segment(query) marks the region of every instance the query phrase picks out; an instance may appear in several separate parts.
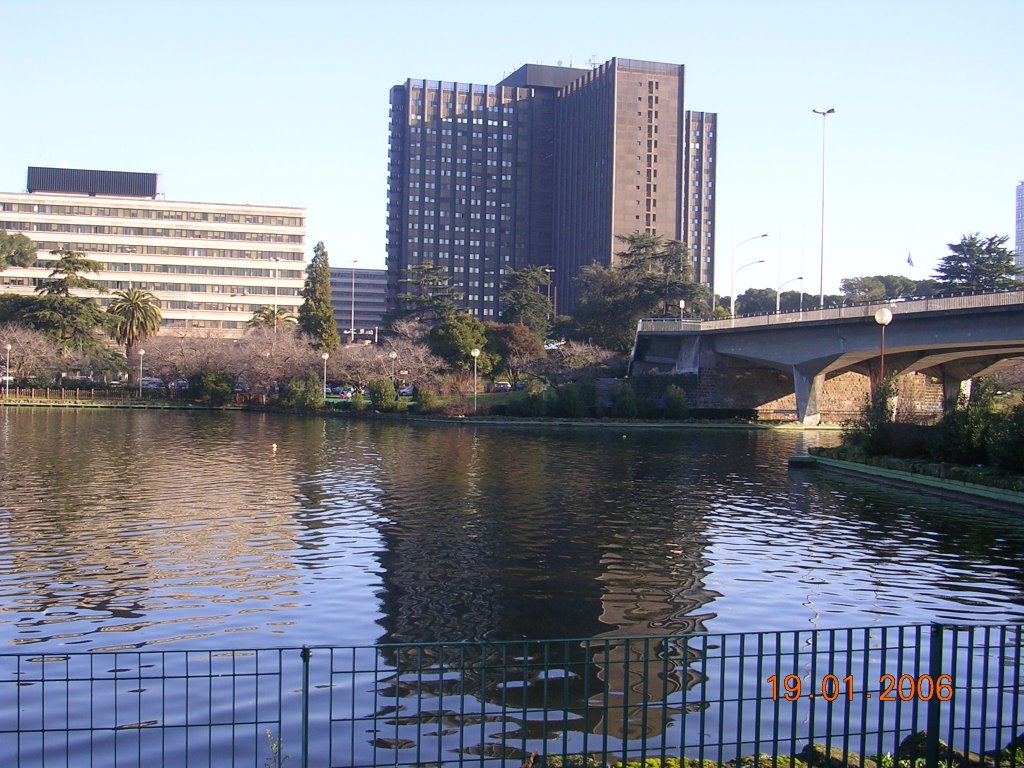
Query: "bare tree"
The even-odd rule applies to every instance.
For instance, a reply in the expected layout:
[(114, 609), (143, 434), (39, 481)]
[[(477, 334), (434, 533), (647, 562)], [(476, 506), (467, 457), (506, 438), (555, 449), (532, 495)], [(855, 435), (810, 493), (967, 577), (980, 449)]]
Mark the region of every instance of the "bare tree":
[(68, 364), (62, 359), (59, 347), (42, 333), (24, 326), (8, 323), (0, 327), (0, 351), (6, 363), (6, 345), (10, 343), (10, 374), (17, 380), (25, 379), (32, 375), (42, 380), (49, 380), (58, 369)]
[[(305, 377), (309, 372), (320, 372), (322, 363), (320, 352), (310, 346), (307, 338), (303, 336), (293, 324), (282, 324), (275, 333), (272, 327), (261, 326), (250, 329), (237, 343), (236, 371), (251, 391), (260, 394), (271, 394), (292, 379)], [(331, 357), (337, 356), (339, 352), (335, 350)]]
[(555, 384), (605, 373), (605, 375), (619, 375), (623, 366), (622, 358), (616, 353), (589, 342), (570, 341), (549, 352), (546, 360), (541, 363), (537, 370), (536, 375), (550, 383)]

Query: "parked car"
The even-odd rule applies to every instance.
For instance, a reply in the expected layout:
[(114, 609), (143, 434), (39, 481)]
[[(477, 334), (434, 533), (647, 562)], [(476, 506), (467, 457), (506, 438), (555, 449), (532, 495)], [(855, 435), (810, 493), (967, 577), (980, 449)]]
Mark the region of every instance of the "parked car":
[(163, 380), (156, 378), (144, 377), (142, 380), (142, 388), (147, 389), (165, 389), (165, 384)]
[(398, 393), (401, 396), (411, 397), (415, 395), (415, 386), (411, 385), (407, 385), (399, 388)]
[(506, 381), (495, 381), (493, 387), (493, 392), (507, 392), (512, 390), (512, 386), (510, 382)]

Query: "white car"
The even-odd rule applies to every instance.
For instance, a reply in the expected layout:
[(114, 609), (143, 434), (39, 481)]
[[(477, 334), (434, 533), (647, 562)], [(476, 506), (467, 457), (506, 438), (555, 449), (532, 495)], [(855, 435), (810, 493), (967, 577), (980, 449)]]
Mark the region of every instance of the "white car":
[(412, 385), (402, 386), (398, 391), (399, 396), (406, 396), (410, 397), (414, 396), (415, 392), (415, 387)]

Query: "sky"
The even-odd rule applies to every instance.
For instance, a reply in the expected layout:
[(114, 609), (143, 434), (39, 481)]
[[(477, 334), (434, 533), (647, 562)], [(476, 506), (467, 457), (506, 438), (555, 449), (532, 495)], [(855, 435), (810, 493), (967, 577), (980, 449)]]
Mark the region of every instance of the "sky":
[[(492, 84), (525, 63), (586, 67), (616, 57), (686, 64), (687, 108), (718, 113), (716, 290), (724, 295), (754, 287), (798, 289), (817, 295), (822, 272), (825, 293), (837, 292), (841, 278), (880, 274), (929, 278), (951, 243), (972, 232), (1013, 236), (1015, 187), (1024, 176), (1024, 0), (645, 0), (462, 1), (232, 0), (0, 0), (5, 32), (0, 52), (3, 116), (0, 122), (0, 191), (24, 191), (29, 165), (156, 172), (167, 200), (305, 206), (309, 254), (317, 241), (325, 242), (332, 266), (381, 268), (385, 266), (389, 89), (411, 77)], [(824, 126), (824, 250), (821, 236)], [(812, 109), (836, 111), (824, 119)]]

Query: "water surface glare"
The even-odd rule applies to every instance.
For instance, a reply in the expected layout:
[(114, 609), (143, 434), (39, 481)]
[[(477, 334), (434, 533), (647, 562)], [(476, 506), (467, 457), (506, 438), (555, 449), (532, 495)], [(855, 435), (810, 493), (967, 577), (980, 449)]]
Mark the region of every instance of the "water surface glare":
[(240, 648), (478, 639), (504, 639), (776, 630), (940, 621), (1024, 620), (1024, 516), (823, 473), (787, 471), (786, 460), (804, 441), (835, 441), (836, 435), (750, 431), (541, 428), (367, 422), (243, 413), (11, 409), (0, 412), (0, 645), (91, 650), (153, 646), (163, 648)]

